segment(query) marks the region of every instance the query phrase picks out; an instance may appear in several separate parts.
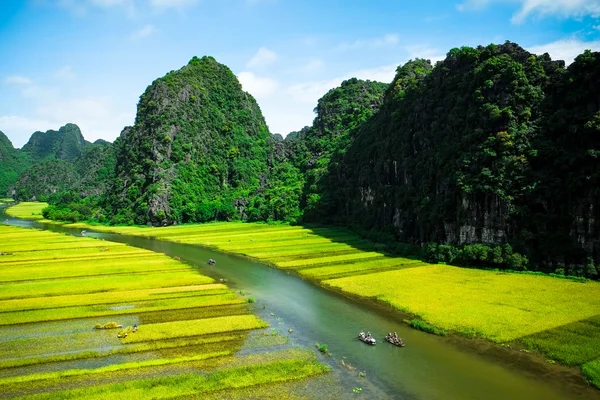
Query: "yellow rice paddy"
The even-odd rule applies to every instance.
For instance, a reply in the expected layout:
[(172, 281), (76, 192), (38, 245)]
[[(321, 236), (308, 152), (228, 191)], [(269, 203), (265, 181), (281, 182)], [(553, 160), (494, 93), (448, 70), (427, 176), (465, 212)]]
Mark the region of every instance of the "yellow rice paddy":
[[(194, 268), (164, 255), (119, 244), (86, 237), (76, 238), (52, 232), (5, 226), (0, 226), (0, 363), (0, 392), (9, 397), (22, 395), (61, 398), (69, 395), (60, 391), (64, 382), (69, 382), (68, 388), (75, 391), (74, 398), (104, 398), (117, 395), (109, 384), (116, 376), (137, 395), (145, 397), (151, 392), (150, 388), (136, 383), (139, 379), (147, 379), (148, 371), (174, 376), (190, 372), (186, 365), (194, 365), (201, 370), (212, 365), (225, 365), (241, 347), (249, 331), (267, 327), (266, 323), (250, 313), (246, 301), (224, 285), (198, 273)], [(244, 377), (244, 388), (262, 383), (261, 376), (271, 377), (278, 382), (292, 381), (326, 372), (327, 368), (299, 353), (283, 363), (290, 369), (282, 376), (272, 364), (260, 364), (260, 354), (245, 366), (256, 373)], [(230, 377), (239, 375), (233, 369), (230, 375), (215, 383), (221, 391), (238, 387)], [(28, 217), (34, 213), (35, 206), (21, 203), (14, 214)], [(168, 379), (161, 383), (166, 390), (177, 391), (179, 379)], [(106, 359), (102, 367), (90, 369), (85, 367), (87, 359)], [(95, 329), (111, 320), (123, 326), (116, 329)], [(44, 373), (37, 372), (40, 364), (47, 366)], [(117, 335), (122, 330), (128, 334), (119, 339)], [(134, 333), (130, 326), (135, 324), (140, 325)], [(4, 374), (16, 368), (18, 373)], [(167, 316), (163, 323), (160, 315)]]

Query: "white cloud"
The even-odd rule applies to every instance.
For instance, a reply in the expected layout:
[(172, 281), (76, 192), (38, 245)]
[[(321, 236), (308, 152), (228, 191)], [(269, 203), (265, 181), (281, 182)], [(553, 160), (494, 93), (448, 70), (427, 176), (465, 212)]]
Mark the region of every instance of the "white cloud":
[(185, 8), (191, 7), (197, 4), (199, 0), (150, 0), (150, 4), (153, 8), (158, 9), (166, 9), (170, 8), (177, 9), (181, 10)]
[(557, 41), (542, 45), (528, 47), (527, 50), (535, 54), (540, 55), (544, 53), (549, 53), (553, 60), (564, 60), (567, 65), (571, 64), (576, 56), (580, 54), (585, 50), (590, 49), (596, 51), (600, 51), (600, 40), (586, 42), (575, 39), (564, 39)]
[(263, 67), (267, 65), (271, 64), (277, 60), (277, 54), (265, 47), (261, 47), (254, 56), (250, 59), (246, 65), (249, 68)]
[(362, 48), (373, 47), (379, 47), (390, 46), (398, 44), (399, 40), (399, 36), (396, 34), (386, 34), (385, 36), (367, 39), (360, 39), (350, 43), (342, 43), (339, 47), (340, 50), (345, 50)]
[(423, 59), (429, 59), (434, 65), (438, 61), (442, 61), (446, 57), (444, 53), (435, 48), (430, 47), (426, 45), (411, 45), (404, 48), (408, 51), (410, 59), (422, 58)]
[(153, 25), (149, 24), (136, 31), (131, 34), (131, 38), (134, 40), (138, 40), (149, 37), (149, 36), (153, 34), (157, 31), (155, 27)]
[(246, 71), (238, 74), (238, 78), (241, 84), (242, 84), (243, 90), (248, 92), (258, 99), (267, 97), (273, 93), (277, 90), (279, 85), (277, 81), (271, 78), (259, 77), (252, 73)]
[(513, 15), (511, 21), (516, 24), (522, 23), (531, 15), (538, 15), (542, 16), (555, 15), (564, 18), (589, 16), (596, 17), (600, 17), (600, 0), (468, 0), (464, 3), (457, 5), (458, 11), (479, 10), (493, 3), (515, 3), (520, 5), (520, 9)]
[(76, 75), (70, 65), (66, 65), (55, 72), (55, 77), (66, 81), (72, 81), (76, 79)]
[(31, 85), (33, 84), (32, 80), (26, 77), (22, 76), (14, 75), (16, 76), (10, 76), (6, 77), (5, 82), (5, 83), (13, 85), (26, 86)]
[(311, 73), (322, 69), (324, 65), (323, 61), (318, 59), (315, 59), (311, 60), (300, 68), (301, 71), (307, 73)]

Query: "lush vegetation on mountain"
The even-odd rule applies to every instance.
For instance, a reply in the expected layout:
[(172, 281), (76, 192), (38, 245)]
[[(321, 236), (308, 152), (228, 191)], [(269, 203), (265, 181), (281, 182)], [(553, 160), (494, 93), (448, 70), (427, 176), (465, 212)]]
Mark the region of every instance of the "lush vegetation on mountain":
[(429, 254), (433, 260), (495, 266), (524, 268), (528, 266), (526, 257), (503, 254), (502, 248), (484, 245), (474, 247), (469, 243), (508, 244), (532, 259), (531, 268), (539, 265), (546, 270), (595, 277), (598, 259), (598, 228), (595, 224), (598, 178), (596, 121), (600, 107), (594, 88), (599, 82), (600, 53), (584, 53), (565, 71), (563, 62), (550, 60), (548, 55), (534, 56), (512, 42), (497, 46), (453, 49), (434, 69), (424, 60), (412, 61), (399, 68), (379, 113), (363, 125), (338, 167), (330, 170), (328, 174), (341, 178), (337, 187), (328, 187), (337, 203), (330, 220), (391, 233), (402, 241), (417, 243), (435, 242), (449, 245), (433, 246)]
[(154, 81), (140, 98), (135, 125), (124, 130), (115, 146), (117, 161), (114, 180), (106, 197), (106, 207), (113, 223), (163, 224), (220, 219), (246, 218), (249, 212), (249, 200), (265, 185), (270, 135), (260, 110), (252, 96), (245, 92), (232, 72), (225, 66), (218, 63), (211, 57), (193, 58), (188, 65)]
[(328, 172), (337, 169), (341, 157), (346, 151), (354, 139), (354, 135), (358, 128), (373, 116), (382, 104), (384, 92), (389, 85), (383, 83), (359, 80), (355, 78), (343, 82), (340, 87), (332, 89), (319, 100), (315, 111), (317, 115), (312, 126), (305, 128), (297, 133), (288, 135), (286, 143), (290, 153), (289, 161), (303, 174), (304, 184), (301, 202), (301, 206), (304, 212), (305, 220), (320, 221), (333, 211), (334, 198), (337, 194), (334, 189), (338, 184), (338, 179), (334, 174), (328, 175)]
[(3, 197), (8, 194), (9, 190), (15, 183), (18, 179), (21, 173), (27, 169), (32, 164), (27, 154), (25, 154), (14, 148), (11, 142), (5, 134), (0, 131), (0, 197)]
[(85, 147), (91, 144), (85, 140), (78, 126), (72, 123), (68, 123), (57, 131), (53, 130), (49, 130), (44, 133), (39, 131), (33, 133), (28, 142), (23, 146), (22, 151), (29, 154), (32, 160), (37, 161), (50, 158), (64, 160), (72, 162), (81, 155)]

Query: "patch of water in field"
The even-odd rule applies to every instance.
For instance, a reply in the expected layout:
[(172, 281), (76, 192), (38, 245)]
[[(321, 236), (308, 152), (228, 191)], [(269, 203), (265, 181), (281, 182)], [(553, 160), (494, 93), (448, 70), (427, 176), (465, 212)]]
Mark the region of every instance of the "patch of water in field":
[[(361, 387), (364, 398), (423, 399), (548, 399), (600, 399), (600, 392), (588, 387), (567, 368), (549, 365), (537, 365), (528, 357), (514, 361), (515, 354), (511, 352), (492, 354), (488, 351), (474, 351), (474, 349), (498, 346), (487, 344), (482, 345), (460, 338), (442, 338), (411, 329), (401, 322), (399, 316), (369, 302), (344, 297), (288, 273), (245, 258), (226, 254), (199, 247), (150, 239), (88, 232), (89, 236), (120, 242), (164, 253), (195, 266), (200, 273), (219, 279), (226, 279), (228, 285), (237, 291), (241, 290), (255, 299), (254, 312), (270, 324), (277, 334), (290, 336), (289, 345), (315, 349), (315, 343), (328, 344), (331, 356), (320, 356), (322, 361), (334, 367), (333, 380), (342, 381), (344, 388), (343, 398), (357, 398), (352, 388)], [(383, 335), (396, 330), (408, 345), (403, 348), (396, 348), (383, 341)], [(355, 338), (360, 329), (371, 332), (378, 340), (377, 346), (367, 346)], [(78, 234), (78, 231), (48, 224), (45, 229)], [(10, 219), (10, 223), (22, 226), (41, 226), (32, 222)], [(206, 264), (210, 257), (218, 261), (214, 267)], [(366, 377), (361, 379), (358, 372), (363, 372)]]

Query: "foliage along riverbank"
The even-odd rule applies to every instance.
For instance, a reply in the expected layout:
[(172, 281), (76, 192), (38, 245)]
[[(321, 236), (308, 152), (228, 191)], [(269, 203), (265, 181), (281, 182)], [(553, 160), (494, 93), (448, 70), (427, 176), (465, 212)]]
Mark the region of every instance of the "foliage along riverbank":
[(592, 281), (576, 281), (545, 276), (459, 268), (451, 266), (429, 264), (418, 260), (390, 256), (381, 250), (382, 246), (360, 238), (344, 229), (246, 223), (213, 223), (159, 228), (91, 226), (83, 224), (71, 224), (66, 226), (94, 229), (100, 231), (157, 238), (162, 240), (206, 246), (255, 258), (279, 268), (294, 271), (303, 277), (320, 282), (324, 286), (333, 288), (355, 295), (374, 299), (388, 305), (392, 308), (413, 315), (438, 329), (473, 337), (481, 337), (497, 343), (522, 346), (545, 354), (550, 361), (572, 366), (580, 366), (588, 381), (598, 386), (597, 364), (600, 359), (600, 322), (597, 305), (600, 301), (600, 284)]
[[(268, 383), (293, 381), (320, 375), (330, 368), (319, 362), (313, 350), (280, 349), (275, 346), (287, 342), (279, 340), (265, 341), (247, 340), (251, 331), (268, 327), (266, 323), (251, 313), (246, 301), (226, 286), (198, 273), (190, 266), (159, 253), (87, 237), (74, 237), (51, 232), (0, 225), (0, 313), (0, 391), (4, 397), (32, 396), (36, 398), (106, 398), (124, 390), (131, 397), (152, 398), (246, 388)], [(256, 354), (240, 357), (235, 354), (240, 350), (258, 344)], [(19, 208), (28, 217), (35, 213), (33, 205)], [(101, 329), (102, 326), (117, 326), (117, 329)], [(199, 371), (190, 374), (190, 367)]]

